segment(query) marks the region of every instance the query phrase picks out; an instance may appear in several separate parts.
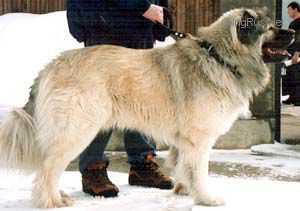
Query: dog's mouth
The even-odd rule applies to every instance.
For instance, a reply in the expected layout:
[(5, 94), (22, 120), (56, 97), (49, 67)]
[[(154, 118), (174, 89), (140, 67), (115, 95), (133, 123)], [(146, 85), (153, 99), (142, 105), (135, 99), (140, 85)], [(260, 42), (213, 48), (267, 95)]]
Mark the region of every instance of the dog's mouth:
[(289, 55), (290, 56), (287, 50), (290, 45), (294, 43), (295, 39), (295, 32), (291, 30), (286, 30), (273, 27), (272, 26), (269, 30), (273, 32), (273, 34), (272, 39), (265, 41), (262, 46), (263, 58), (264, 62), (267, 63), (280, 63), (288, 59)]

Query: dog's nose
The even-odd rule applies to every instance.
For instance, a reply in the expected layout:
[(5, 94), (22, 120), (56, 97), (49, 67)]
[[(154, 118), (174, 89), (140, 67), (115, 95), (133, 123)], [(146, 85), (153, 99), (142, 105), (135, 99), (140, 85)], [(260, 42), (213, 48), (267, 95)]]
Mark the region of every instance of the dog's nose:
[(288, 29), (289, 30), (279, 28), (277, 27), (272, 26), (268, 29), (272, 31), (279, 36), (288, 36), (295, 37), (296, 32), (294, 31), (296, 30)]

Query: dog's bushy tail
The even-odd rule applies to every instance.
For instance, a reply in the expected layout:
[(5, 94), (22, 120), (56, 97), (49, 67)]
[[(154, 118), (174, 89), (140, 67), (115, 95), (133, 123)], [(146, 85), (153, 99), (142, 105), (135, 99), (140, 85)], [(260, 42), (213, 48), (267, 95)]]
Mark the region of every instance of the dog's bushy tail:
[(24, 110), (20, 108), (18, 108), (11, 111), (4, 120), (0, 124), (0, 162), (1, 166), (8, 168), (24, 170), (28, 172), (35, 170), (41, 161), (41, 154), (36, 139), (36, 130), (33, 118)]

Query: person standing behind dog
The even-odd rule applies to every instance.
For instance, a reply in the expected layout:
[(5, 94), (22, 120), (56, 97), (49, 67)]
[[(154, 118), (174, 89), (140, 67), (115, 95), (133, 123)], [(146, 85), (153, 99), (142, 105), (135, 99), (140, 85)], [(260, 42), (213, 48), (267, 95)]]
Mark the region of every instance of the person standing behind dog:
[[(163, 27), (155, 22), (163, 24), (163, 8), (160, 6), (167, 6), (167, 0), (161, 1), (156, 0), (152, 1), (144, 0), (67, 0), (67, 14), (69, 29), (72, 35), (80, 42), (84, 42), (85, 47), (103, 44), (109, 44), (118, 45), (130, 48), (141, 49), (153, 48), (155, 40), (163, 41), (170, 33)], [(155, 153), (155, 146), (151, 144), (150, 138), (136, 131), (125, 131), (124, 140), (126, 151), (128, 155), (128, 161), (131, 166), (129, 174), (129, 184), (166, 189), (173, 189), (173, 184), (171, 178), (162, 174), (157, 163), (154, 161)], [(100, 133), (80, 156), (79, 168), (82, 175), (82, 179), (83, 191), (94, 196), (114, 197), (118, 195), (119, 190), (109, 179), (107, 175), (107, 168), (109, 163), (104, 154), (105, 149), (113, 130), (109, 131)]]
[(286, 101), (283, 103), (289, 104), (293, 104), (296, 106), (300, 106), (300, 65), (297, 61), (299, 57), (300, 53), (299, 54), (300, 48), (300, 5), (296, 2), (291, 2), (288, 6), (288, 13), (289, 17), (293, 19), (289, 26), (289, 29), (294, 30), (296, 33), (296, 42), (293, 43), (288, 49), (289, 54), (292, 55), (292, 60), (294, 65), (291, 66), (287, 68), (287, 74), (283, 79), (283, 91), (290, 95), (290, 98)]
[(289, 29), (294, 30), (296, 33), (296, 42), (289, 47), (289, 54), (290, 52), (293, 56), (292, 58), (293, 64), (297, 64), (298, 63), (298, 59), (300, 54), (299, 49), (300, 51), (300, 5), (296, 2), (291, 2), (288, 6), (288, 13), (289, 17), (293, 19), (289, 26)]

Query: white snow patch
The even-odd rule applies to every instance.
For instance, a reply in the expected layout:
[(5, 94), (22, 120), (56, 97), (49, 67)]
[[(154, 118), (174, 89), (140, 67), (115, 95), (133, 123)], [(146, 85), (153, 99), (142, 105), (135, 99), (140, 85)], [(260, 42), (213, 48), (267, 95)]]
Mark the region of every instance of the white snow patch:
[[(99, 197), (94, 198), (86, 194), (81, 191), (81, 178), (79, 172), (65, 172), (61, 179), (61, 188), (75, 200), (75, 205), (71, 207), (59, 209), (60, 210), (95, 210), (99, 211), (103, 210), (107, 211), (111, 210), (116, 211), (148, 211), (152, 210), (161, 211), (166, 211), (170, 210), (179, 211), (188, 211), (192, 210), (193, 203), (191, 199), (187, 197), (180, 197), (172, 195), (171, 191), (148, 188), (135, 187), (127, 185), (127, 174), (113, 172), (109, 172), (109, 176), (115, 184), (117, 184), (120, 189), (119, 197), (106, 199)], [(33, 176), (28, 177), (9, 173), (0, 173), (0, 210), (7, 210), (9, 209), (26, 211), (35, 210), (39, 209), (33, 209), (30, 201), (31, 187), (31, 183)]]
[(41, 69), (61, 52), (65, 50), (82, 47), (69, 33), (67, 25), (66, 12), (56, 12), (42, 15), (26, 14), (7, 14), (0, 17), (0, 56), (1, 60), (0, 67), (0, 104), (16, 106), (23, 106), (27, 101), (29, 94), (29, 88), (32, 84), (33, 80)]
[[(271, 170), (270, 173), (274, 176), (285, 176), (292, 177), (300, 175), (300, 171), (299, 158), (295, 157), (289, 157), (277, 155), (269, 156), (263, 156), (252, 153), (250, 149), (245, 150), (212, 150), (210, 157), (210, 162), (217, 162), (226, 164), (230, 164), (233, 166), (237, 164), (248, 165), (254, 167), (258, 167), (264, 169), (266, 168)], [(166, 159), (168, 154), (166, 150), (157, 152), (158, 156)]]
[(260, 155), (273, 156), (279, 155), (284, 157), (288, 157), (300, 159), (300, 145), (292, 145), (277, 143), (273, 144), (264, 144), (253, 146), (251, 147), (251, 151), (256, 154)]
[(12, 108), (9, 106), (0, 105), (0, 122), (1, 120), (1, 119), (5, 117), (10, 110)]
[[(153, 211), (203, 211), (207, 210), (214, 211), (221, 211), (226, 210), (230, 211), (277, 210), (285, 210), (294, 211), (299, 210), (299, 203), (298, 201), (300, 189), (300, 183), (288, 182), (280, 182), (264, 180), (253, 180), (231, 179), (222, 177), (220, 178), (215, 177), (210, 179), (210, 185), (215, 192), (225, 197), (227, 204), (221, 207), (213, 207), (195, 206), (191, 198), (187, 197), (173, 195), (172, 191), (149, 188), (136, 187), (127, 185), (127, 174), (113, 172), (109, 172), (109, 176), (113, 182), (119, 186), (120, 190), (119, 197), (107, 199), (98, 197), (94, 198), (84, 194), (81, 190), (81, 180), (79, 172), (65, 172), (60, 183), (63, 190), (75, 199), (75, 205), (72, 207), (58, 209), (61, 210), (70, 210), (74, 211), (78, 210), (93, 211)], [(0, 175), (0, 210), (20, 210), (24, 211), (39, 210), (31, 207), (30, 199), (32, 175), (29, 177), (2, 172)]]
[(271, 174), (275, 176), (289, 176), (291, 177), (300, 175), (300, 170), (299, 159), (295, 157), (287, 157), (275, 155), (273, 156), (263, 156), (251, 153), (251, 150), (213, 150), (213, 151), (210, 157), (210, 161), (226, 163), (231, 163), (247, 165), (254, 167), (266, 168), (272, 170)]

